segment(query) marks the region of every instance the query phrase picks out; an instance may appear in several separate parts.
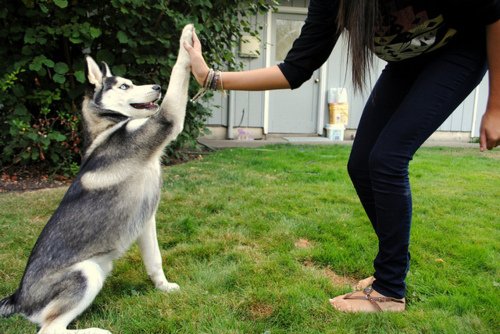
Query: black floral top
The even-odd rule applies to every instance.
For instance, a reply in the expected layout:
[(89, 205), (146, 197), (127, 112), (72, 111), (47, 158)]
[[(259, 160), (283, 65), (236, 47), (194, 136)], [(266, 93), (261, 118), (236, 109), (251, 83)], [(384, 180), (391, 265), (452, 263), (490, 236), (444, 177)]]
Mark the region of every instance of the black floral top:
[(441, 10), (435, 5), (430, 5), (425, 1), (415, 1), (408, 0), (404, 1), (382, 1), (381, 7), (382, 15), (382, 21), (376, 28), (374, 40), (374, 52), (381, 58), (388, 61), (397, 61), (415, 57), (416, 56), (433, 51), (447, 44), (456, 34), (457, 30), (451, 27), (445, 20)]
[[(400, 61), (429, 53), (445, 46), (455, 40), (479, 39), (484, 38), (484, 27), (500, 19), (500, 0), (379, 0), (381, 8), (381, 20), (375, 28), (374, 45), (374, 54), (387, 61)], [(296, 88), (311, 77), (313, 72), (327, 60), (340, 35), (337, 29), (336, 19), (338, 11), (338, 0), (311, 0), (305, 24), (298, 39), (294, 43), (283, 63), (278, 65), (290, 84), (291, 88)]]

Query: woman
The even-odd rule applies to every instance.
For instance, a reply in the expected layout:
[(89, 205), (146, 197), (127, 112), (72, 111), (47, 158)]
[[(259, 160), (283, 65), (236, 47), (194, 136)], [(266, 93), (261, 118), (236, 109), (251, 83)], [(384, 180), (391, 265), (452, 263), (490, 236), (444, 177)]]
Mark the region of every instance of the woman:
[(358, 127), (348, 164), (348, 171), (361, 202), (372, 224), (379, 241), (379, 251), (374, 261), (374, 277), (371, 288), (334, 298), (330, 301), (337, 310), (350, 312), (401, 311), (405, 309), (406, 276), (409, 266), (410, 255), (408, 250), (412, 210), (412, 203), (408, 172), (409, 163), (418, 148), (437, 129), (480, 82), (489, 66), (490, 90), (487, 108), (482, 120), (480, 135), (480, 150), (491, 149), (500, 144), (500, 0), (378, 0), (311, 0), (305, 25), (283, 63), (273, 67), (241, 72), (215, 72), (209, 69), (202, 57), (200, 41), (195, 36), (193, 47), (185, 46), (192, 58), (192, 72), (199, 83), (207, 88), (235, 90), (259, 90), (296, 88), (311, 77), (312, 73), (327, 60), (341, 33), (347, 30), (354, 83), (356, 88), (362, 88), (367, 70), (370, 66), (372, 52), (388, 62), (369, 97)]

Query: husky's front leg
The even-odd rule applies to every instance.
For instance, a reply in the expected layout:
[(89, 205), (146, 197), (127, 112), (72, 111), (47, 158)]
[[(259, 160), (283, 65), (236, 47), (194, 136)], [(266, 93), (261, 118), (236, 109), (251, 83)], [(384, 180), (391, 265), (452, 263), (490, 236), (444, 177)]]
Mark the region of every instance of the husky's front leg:
[(161, 105), (161, 112), (165, 113), (164, 117), (174, 125), (170, 136), (174, 138), (181, 132), (182, 132), (188, 98), (188, 93), (189, 81), (191, 73), (190, 68), (190, 58), (188, 53), (184, 47), (184, 43), (193, 44), (192, 36), (194, 28), (192, 24), (184, 26), (180, 40), (180, 46), (178, 56), (175, 64), (172, 70), (169, 83), (165, 97)]
[(138, 239), (138, 243), (146, 270), (149, 276), (155, 285), (155, 287), (161, 290), (169, 292), (179, 290), (180, 288), (178, 284), (168, 282), (164, 273), (162, 265), (162, 260), (157, 238), (155, 217), (153, 216), (146, 225), (142, 234)]

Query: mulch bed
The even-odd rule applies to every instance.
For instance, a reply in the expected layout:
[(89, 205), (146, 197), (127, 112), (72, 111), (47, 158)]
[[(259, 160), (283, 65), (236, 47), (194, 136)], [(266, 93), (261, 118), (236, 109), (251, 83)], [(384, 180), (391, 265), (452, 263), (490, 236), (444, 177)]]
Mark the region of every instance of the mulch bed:
[[(33, 167), (24, 167), (20, 170), (17, 170), (13, 172), (1, 171), (0, 169), (0, 193), (10, 192), (14, 191), (18, 192), (60, 187), (69, 186), (73, 180), (73, 178), (56, 174), (50, 174), (46, 171), (35, 166)], [(184, 152), (182, 158), (174, 159), (170, 159), (168, 165), (174, 165), (187, 162), (193, 160), (199, 160), (203, 159), (203, 155), (207, 154), (211, 150), (204, 148), (199, 150)]]
[(67, 186), (71, 183), (72, 179), (61, 175), (51, 175), (32, 168), (30, 169), (26, 169), (10, 174), (3, 172), (0, 176), (0, 193), (15, 191), (26, 191)]

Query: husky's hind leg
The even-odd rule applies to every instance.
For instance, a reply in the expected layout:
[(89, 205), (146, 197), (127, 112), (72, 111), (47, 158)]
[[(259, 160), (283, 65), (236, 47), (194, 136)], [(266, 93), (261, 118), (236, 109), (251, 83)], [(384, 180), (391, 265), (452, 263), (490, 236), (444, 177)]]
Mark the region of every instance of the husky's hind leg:
[(107, 273), (102, 269), (100, 265), (90, 259), (79, 263), (73, 267), (73, 272), (77, 278), (70, 282), (65, 282), (71, 287), (62, 291), (58, 296), (47, 305), (38, 317), (41, 324), (41, 328), (38, 334), (111, 334), (109, 331), (97, 328), (92, 328), (76, 330), (68, 330), (67, 326), (90, 305), (102, 287)]
[(157, 238), (155, 217), (153, 216), (146, 225), (142, 234), (138, 239), (138, 243), (146, 270), (149, 276), (155, 285), (155, 287), (161, 290), (169, 292), (175, 291), (180, 289), (179, 284), (167, 282), (162, 266), (162, 260)]

